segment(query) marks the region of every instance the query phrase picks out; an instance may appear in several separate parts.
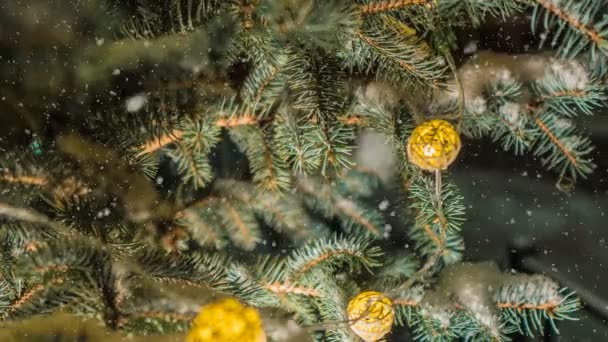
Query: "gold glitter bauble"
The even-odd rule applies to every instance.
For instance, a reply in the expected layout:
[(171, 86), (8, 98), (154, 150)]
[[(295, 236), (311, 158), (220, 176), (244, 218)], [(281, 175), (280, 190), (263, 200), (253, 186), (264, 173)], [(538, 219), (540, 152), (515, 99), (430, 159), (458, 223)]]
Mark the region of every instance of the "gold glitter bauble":
[(456, 159), (461, 147), (461, 143), (459, 135), (453, 125), (446, 121), (437, 119), (438, 120), (431, 120), (420, 125), (415, 128), (410, 137), (407, 144), (407, 153), (410, 161), (422, 169), (430, 171), (444, 170)]
[(366, 342), (374, 342), (379, 340), (391, 331), (395, 313), (393, 307), (391, 300), (379, 292), (373, 291), (365, 291), (354, 297), (348, 304), (347, 311), (350, 326), (353, 331)]
[(227, 298), (204, 306), (198, 315), (194, 320), (190, 331), (185, 342), (266, 342), (266, 337), (263, 328), (261, 318), (257, 310), (251, 307), (244, 306), (235, 299), (231, 298)]

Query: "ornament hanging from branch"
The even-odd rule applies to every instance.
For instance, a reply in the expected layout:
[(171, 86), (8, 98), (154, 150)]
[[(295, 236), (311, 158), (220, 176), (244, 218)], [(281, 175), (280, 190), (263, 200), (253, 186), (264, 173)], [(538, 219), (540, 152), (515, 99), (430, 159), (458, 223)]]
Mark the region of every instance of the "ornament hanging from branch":
[(455, 161), (461, 147), (461, 143), (459, 135), (457, 131), (452, 124), (445, 120), (435, 119), (426, 122), (416, 127), (409, 138), (407, 145), (407, 154), (410, 161), (421, 169), (433, 172), (439, 170), (444, 170)]
[(392, 301), (382, 293), (374, 291), (364, 291), (352, 298), (347, 307), (347, 311), (350, 328), (362, 339), (366, 342), (374, 342), (378, 341), (383, 337), (390, 332), (394, 321), (395, 314)]

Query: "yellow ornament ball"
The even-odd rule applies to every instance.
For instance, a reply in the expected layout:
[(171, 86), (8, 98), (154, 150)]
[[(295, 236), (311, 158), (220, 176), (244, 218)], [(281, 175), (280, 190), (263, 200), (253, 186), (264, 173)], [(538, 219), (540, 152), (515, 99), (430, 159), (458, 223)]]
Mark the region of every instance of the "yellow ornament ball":
[(251, 307), (245, 306), (235, 299), (231, 298), (227, 298), (204, 306), (198, 315), (194, 320), (190, 331), (185, 342), (266, 342), (266, 337), (263, 328), (261, 318), (257, 310)]
[(391, 331), (395, 313), (394, 312), (393, 305), (390, 299), (379, 292), (373, 291), (366, 291), (360, 293), (351, 299), (347, 307), (347, 311), (350, 328), (360, 337), (366, 342), (375, 342), (379, 340)]
[(428, 121), (416, 127), (412, 133), (407, 143), (407, 153), (410, 161), (422, 169), (429, 171), (444, 170), (456, 159), (461, 147), (461, 141), (458, 133), (452, 124), (444, 120), (437, 119)]

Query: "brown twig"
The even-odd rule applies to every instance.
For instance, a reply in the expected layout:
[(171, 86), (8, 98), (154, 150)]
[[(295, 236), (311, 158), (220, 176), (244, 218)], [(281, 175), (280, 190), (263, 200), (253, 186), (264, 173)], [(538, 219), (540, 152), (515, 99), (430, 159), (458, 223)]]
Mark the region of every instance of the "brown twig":
[(394, 10), (414, 5), (428, 5), (430, 4), (429, 0), (386, 0), (382, 1), (371, 2), (368, 4), (360, 6), (360, 13), (365, 14), (372, 14)]
[(548, 313), (551, 317), (559, 306), (559, 302), (551, 301), (544, 303), (538, 304), (516, 303), (501, 302), (495, 304), (499, 308), (510, 308), (518, 310), (531, 309), (542, 310)]
[(216, 125), (220, 127), (232, 127), (239, 126), (254, 125), (258, 123), (258, 119), (253, 115), (248, 115), (238, 116), (227, 118), (221, 118), (216, 121)]
[[(172, 143), (179, 141), (183, 136), (185, 132), (175, 129), (168, 133), (147, 141), (138, 147), (137, 148), (139, 151), (136, 156), (140, 156), (152, 153)], [(254, 125), (258, 123), (258, 121), (256, 117), (252, 115), (242, 115), (244, 116), (239, 116), (227, 118), (221, 118), (216, 121), (216, 125), (220, 127), (233, 127), (245, 125)]]
[(335, 250), (328, 252), (322, 254), (316, 258), (312, 260), (306, 264), (294, 273), (294, 277), (298, 278), (297, 277), (311, 269), (320, 263), (328, 259), (337, 255), (347, 255), (354, 256), (356, 254), (349, 250), (345, 249), (341, 249), (339, 250)]
[(184, 132), (176, 129), (168, 133), (161, 136), (148, 141), (138, 147), (139, 152), (137, 155), (138, 157), (147, 154), (152, 153), (162, 148), (167, 145), (172, 143), (178, 140), (183, 136)]
[(354, 210), (352, 201), (345, 199), (340, 199), (334, 203), (337, 209), (338, 209), (345, 215), (351, 218), (367, 229), (371, 233), (377, 236), (380, 230), (373, 224), (359, 213), (355, 210)]
[[(362, 40), (369, 45), (374, 47), (376, 49), (385, 52), (386, 49), (378, 45), (379, 44), (369, 37), (366, 36), (360, 33), (357, 33), (357, 36)], [(416, 72), (416, 68), (412, 65), (402, 60), (397, 61), (397, 65), (398, 64), (409, 72), (415, 74)]]
[(561, 142), (538, 116), (534, 116), (534, 120), (537, 125), (549, 138), (564, 154), (567, 158), (575, 166), (579, 165), (577, 160), (569, 149), (567, 149), (565, 145)]
[(539, 103), (554, 98), (568, 96), (581, 98), (587, 95), (587, 92), (583, 90), (566, 90), (562, 91), (556, 92), (550, 94), (544, 95), (541, 97)]
[(251, 234), (249, 230), (236, 210), (233, 206), (227, 203), (227, 208), (231, 217), (232, 218), (245, 241), (249, 241), (247, 243), (249, 246), (249, 243), (253, 242)]
[(273, 293), (281, 295), (286, 294), (291, 294), (302, 295), (312, 297), (320, 297), (319, 291), (313, 288), (309, 288), (292, 284), (288, 279), (287, 281), (283, 282), (277, 282), (266, 284), (264, 287)]
[(8, 174), (4, 174), (6, 175), (0, 175), (0, 181), (5, 181), (11, 183), (16, 183), (30, 185), (34, 185), (43, 186), (47, 184), (47, 180), (45, 178), (37, 176), (15, 176)]
[[(17, 310), (30, 300), (37, 294), (44, 290), (46, 287), (42, 284), (37, 284), (28, 290), (10, 304), (8, 308), (8, 313), (12, 313)], [(51, 280), (50, 284), (54, 285), (55, 284), (60, 284), (64, 282), (64, 278), (56, 278)]]
[(345, 125), (350, 126), (355, 126), (362, 125), (364, 122), (362, 118), (358, 116), (341, 116), (337, 118), (339, 122), (340, 122)]
[(262, 84), (258, 88), (254, 97), (253, 103), (257, 104), (260, 100), (262, 96), (264, 91), (268, 86), (276, 77), (278, 74), (280, 70), (278, 67), (273, 66), (267, 78), (263, 80)]

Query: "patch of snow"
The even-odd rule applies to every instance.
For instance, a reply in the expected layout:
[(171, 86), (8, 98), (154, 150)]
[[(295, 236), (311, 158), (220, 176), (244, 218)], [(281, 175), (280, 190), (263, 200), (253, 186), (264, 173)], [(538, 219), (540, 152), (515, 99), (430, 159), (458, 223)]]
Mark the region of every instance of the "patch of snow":
[(569, 89), (583, 89), (588, 85), (589, 79), (587, 71), (584, 66), (576, 61), (565, 61), (557, 60), (548, 66), (548, 71), (552, 76), (557, 78), (561, 82)]
[(467, 110), (475, 114), (484, 114), (487, 109), (487, 103), (486, 99), (481, 96), (476, 96), (471, 100), (467, 102), (466, 101), (466, 106)]
[(521, 105), (517, 103), (516, 103), (508, 102), (510, 103), (506, 103), (501, 109), (501, 112), (506, 120), (511, 124), (516, 124), (518, 121), (521, 110)]

